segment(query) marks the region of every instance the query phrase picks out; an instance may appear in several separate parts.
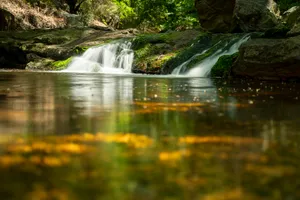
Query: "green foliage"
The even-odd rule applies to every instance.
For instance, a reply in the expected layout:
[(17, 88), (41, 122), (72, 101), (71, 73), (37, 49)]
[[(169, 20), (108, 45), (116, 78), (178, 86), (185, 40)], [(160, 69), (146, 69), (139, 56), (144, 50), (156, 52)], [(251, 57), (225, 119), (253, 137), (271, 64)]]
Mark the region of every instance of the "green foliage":
[(81, 54), (85, 52), (89, 47), (86, 47), (76, 46), (74, 50), (75, 53), (77, 54)]
[(176, 0), (155, 0), (151, 1), (141, 0), (133, 0), (134, 4), (134, 9), (137, 14), (139, 23), (141, 27), (150, 25), (154, 28), (161, 30), (176, 29), (180, 29), (180, 30), (194, 27), (194, 26), (198, 25), (198, 21), (196, 17), (196, 12), (194, 6), (194, 0), (182, 0), (184, 1)]
[(117, 28), (123, 28), (138, 27), (145, 30), (149, 30), (149, 29), (162, 31), (171, 30), (183, 30), (193, 28), (199, 25), (196, 12), (194, 5), (194, 0), (116, 0), (40, 0), (42, 1), (34, 0), (25, 0), (33, 5), (40, 6), (56, 7), (60, 9), (69, 11), (70, 13), (82, 15), (83, 20), (87, 25), (94, 20), (98, 20), (110, 26)]
[(135, 24), (136, 18), (137, 20), (137, 15), (135, 11), (134, 12), (134, 8), (129, 6), (129, 2), (127, 1), (113, 0), (113, 3), (117, 6), (119, 15), (119, 26), (123, 26), (123, 27), (131, 24)]
[(276, 1), (281, 11), (285, 11), (294, 6), (300, 6), (300, 4), (299, 0), (278, 0)]
[(227, 78), (230, 74), (230, 70), (234, 62), (235, 62), (239, 55), (239, 53), (236, 53), (232, 55), (225, 55), (219, 58), (217, 62), (213, 67), (211, 71), (211, 77), (218, 77)]

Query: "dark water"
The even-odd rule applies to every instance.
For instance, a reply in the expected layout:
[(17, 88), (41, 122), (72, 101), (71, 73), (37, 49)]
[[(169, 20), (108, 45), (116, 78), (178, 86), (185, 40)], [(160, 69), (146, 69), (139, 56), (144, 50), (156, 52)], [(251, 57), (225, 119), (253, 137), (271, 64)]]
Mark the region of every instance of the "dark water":
[(1, 72), (0, 77), (0, 153), (0, 199), (54, 199), (58, 200), (75, 199), (200, 199), (208, 200), (221, 199), (282, 199), (293, 200), (300, 199), (300, 93), (300, 85), (294, 83), (268, 82), (258, 82), (243, 80), (227, 82), (222, 80), (215, 80), (196, 78), (141, 77), (85, 74), (31, 73), (19, 72)]

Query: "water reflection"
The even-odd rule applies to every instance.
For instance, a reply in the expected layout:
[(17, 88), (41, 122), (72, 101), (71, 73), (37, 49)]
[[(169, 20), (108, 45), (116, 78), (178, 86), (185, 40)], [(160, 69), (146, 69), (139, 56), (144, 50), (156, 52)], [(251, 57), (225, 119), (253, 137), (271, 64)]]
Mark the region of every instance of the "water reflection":
[(71, 90), (71, 96), (72, 100), (76, 101), (75, 106), (80, 107), (84, 110), (89, 110), (88, 114), (91, 114), (93, 109), (105, 109), (110, 110), (114, 107), (119, 105), (123, 106), (127, 104), (131, 104), (133, 101), (133, 78), (128, 78), (106, 77), (93, 77), (95, 78), (73, 76), (70, 81), (71, 85), (72, 83)]
[(300, 125), (299, 103), (296, 97), (299, 95), (299, 85), (290, 83), (251, 82), (235, 81), (229, 83), (219, 80), (193, 78), (129, 77), (83, 74), (17, 73), (0, 73), (0, 173), (3, 181), (0, 185), (0, 191), (5, 199), (31, 199), (35, 197), (55, 199), (299, 199), (299, 167)]

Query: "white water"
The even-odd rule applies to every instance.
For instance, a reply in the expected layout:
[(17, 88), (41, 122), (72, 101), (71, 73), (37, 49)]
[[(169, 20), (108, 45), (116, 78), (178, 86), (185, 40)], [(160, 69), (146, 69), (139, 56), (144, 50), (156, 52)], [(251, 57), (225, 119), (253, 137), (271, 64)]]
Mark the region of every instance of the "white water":
[[(75, 57), (70, 64), (67, 69), (63, 70), (65, 72), (92, 72), (110, 74), (126, 74), (131, 73), (133, 62), (134, 57), (134, 53), (131, 49), (131, 42), (124, 42), (122, 43), (113, 43), (105, 45), (98, 47), (93, 47), (88, 49), (83, 55), (79, 57)], [(211, 69), (216, 63), (221, 56), (226, 55), (230, 55), (238, 52), (239, 47), (251, 37), (246, 35), (234, 43), (230, 42), (230, 44), (226, 43), (222, 48), (218, 50), (210, 56), (206, 58), (199, 63), (189, 71), (185, 72), (185, 68), (194, 58), (207, 52), (210, 49), (207, 49), (200, 53), (195, 55), (191, 58), (177, 67), (173, 70), (172, 75), (181, 75), (193, 77), (207, 77), (210, 73)]]
[(67, 69), (63, 70), (65, 72), (95, 72), (111, 74), (116, 74), (131, 73), (131, 70), (134, 57), (134, 53), (131, 49), (131, 42), (125, 42), (123, 43), (113, 43), (105, 45), (98, 47), (89, 48), (83, 55), (79, 57), (75, 57), (70, 64)]
[[(208, 57), (203, 60), (194, 67), (188, 71), (182, 74), (183, 75), (193, 77), (197, 76), (198, 77), (206, 77), (209, 75), (212, 68), (217, 62), (220, 57), (226, 55), (231, 55), (237, 52), (238, 52), (239, 47), (251, 37), (247, 35), (246, 35), (239, 40), (235, 43), (228, 49), (228, 44), (225, 44), (223, 48), (216, 51), (215, 53)], [(172, 74), (175, 75), (179, 75), (182, 68), (188, 65), (188, 63), (194, 59), (197, 56), (205, 53), (208, 50), (206, 50), (201, 53), (194, 56), (190, 59), (184, 63), (173, 70)]]
[(188, 60), (183, 63), (179, 66), (174, 69), (171, 74), (174, 75), (180, 75), (183, 68), (185, 68), (194, 58), (207, 52), (209, 50), (204, 50), (204, 51), (198, 54), (196, 54), (193, 56)]

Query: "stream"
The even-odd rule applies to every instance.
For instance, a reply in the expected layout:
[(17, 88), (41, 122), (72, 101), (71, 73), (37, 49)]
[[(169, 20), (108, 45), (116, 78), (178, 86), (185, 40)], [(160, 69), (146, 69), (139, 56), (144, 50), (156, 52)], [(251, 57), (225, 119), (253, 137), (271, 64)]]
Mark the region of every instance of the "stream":
[(0, 170), (1, 179), (0, 188), (1, 199), (73, 199), (210, 199), (300, 199), (300, 174), (299, 170), (300, 164), (300, 111), (300, 85), (296, 83), (238, 80), (227, 81), (220, 79), (122, 74), (81, 73), (17, 72), (2, 71), (0, 75)]

